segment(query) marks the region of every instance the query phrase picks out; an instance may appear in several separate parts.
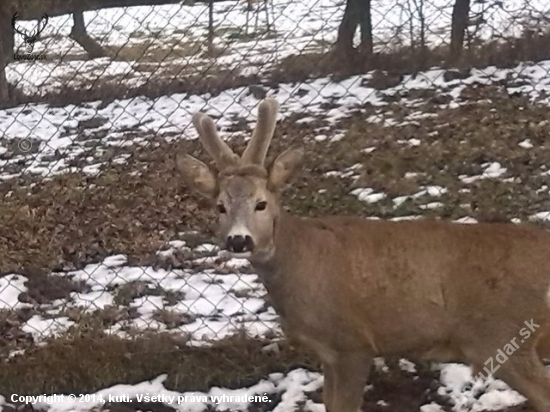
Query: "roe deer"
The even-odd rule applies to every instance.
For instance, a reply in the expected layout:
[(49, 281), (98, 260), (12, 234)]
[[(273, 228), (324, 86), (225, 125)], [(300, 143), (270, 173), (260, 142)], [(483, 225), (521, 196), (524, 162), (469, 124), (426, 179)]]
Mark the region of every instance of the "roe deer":
[[(320, 357), (325, 375), (323, 399), (328, 412), (355, 412), (359, 411), (373, 356), (399, 356), (439, 362), (462, 362), (490, 373), (488, 359), (494, 359), (500, 349), (514, 340), (517, 348), (494, 374), (529, 399), (538, 412), (550, 412), (550, 376), (540, 359), (550, 357), (550, 233), (541, 229), (511, 224), (484, 223), (469, 225), (440, 221), (421, 220), (394, 222), (342, 216), (311, 218), (292, 216), (281, 207), (279, 192), (300, 164), (304, 151), (291, 147), (277, 157), (269, 168), (263, 165), (275, 129), (278, 105), (274, 99), (265, 99), (259, 106), (256, 128), (242, 156), (238, 157), (219, 136), (213, 120), (203, 113), (195, 113), (193, 120), (203, 146), (216, 163), (216, 171), (189, 155), (177, 155), (176, 162), (185, 184), (216, 202), (219, 213), (219, 230), (228, 250), (234, 256), (248, 259), (264, 283), (287, 336), (308, 346)], [(531, 337), (519, 343), (526, 321), (535, 326)]]

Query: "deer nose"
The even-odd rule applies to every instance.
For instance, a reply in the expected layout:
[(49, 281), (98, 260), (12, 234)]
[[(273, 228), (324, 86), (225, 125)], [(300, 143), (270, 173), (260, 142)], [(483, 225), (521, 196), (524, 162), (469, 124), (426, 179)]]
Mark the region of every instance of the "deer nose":
[(239, 235), (236, 236), (228, 236), (226, 242), (227, 248), (230, 252), (237, 253), (251, 252), (253, 249), (254, 243), (250, 235), (243, 236)]

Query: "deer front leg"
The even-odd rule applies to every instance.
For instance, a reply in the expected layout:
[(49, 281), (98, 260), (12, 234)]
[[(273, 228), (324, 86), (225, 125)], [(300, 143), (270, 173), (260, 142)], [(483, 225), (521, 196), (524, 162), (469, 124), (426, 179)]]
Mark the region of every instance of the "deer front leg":
[(323, 363), (324, 378), (323, 399), (325, 406), (327, 412), (357, 412), (362, 404), (364, 388), (369, 375), (372, 364), (372, 357), (362, 354), (351, 353), (353, 354), (338, 354), (335, 358)]
[(323, 362), (324, 383), (323, 386), (323, 402), (325, 406), (326, 412), (331, 412), (333, 409), (334, 387), (334, 373), (333, 364), (327, 362)]

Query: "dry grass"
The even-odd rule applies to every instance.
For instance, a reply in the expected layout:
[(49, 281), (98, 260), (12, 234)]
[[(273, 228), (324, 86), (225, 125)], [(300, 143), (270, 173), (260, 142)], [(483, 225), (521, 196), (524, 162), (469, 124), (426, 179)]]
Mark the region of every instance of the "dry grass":
[(168, 373), (167, 388), (183, 391), (206, 391), (213, 386), (236, 388), (251, 385), (272, 372), (286, 372), (296, 367), (319, 368), (315, 360), (307, 353), (293, 348), (283, 341), (279, 345), (280, 351), (276, 353), (262, 350), (267, 342), (248, 338), (238, 335), (216, 343), (211, 348), (186, 346), (184, 337), (162, 333), (143, 335), (130, 340), (106, 335), (92, 324), (86, 330), (74, 331), (66, 336), (50, 341), (47, 346), (28, 350), (26, 355), (5, 361), (0, 369), (0, 393), (38, 394), (45, 393), (89, 393), (121, 382), (133, 384)]
[[(168, 146), (156, 149), (136, 151), (128, 166), (115, 166), (104, 171), (99, 177), (91, 178), (83, 174), (72, 174), (61, 176), (35, 186), (30, 191), (24, 186), (34, 180), (30, 178), (1, 184), (0, 192), (5, 194), (11, 191), (11, 196), (0, 204), (0, 225), (6, 229), (6, 234), (0, 241), (0, 272), (19, 271), (29, 272), (34, 268), (63, 269), (78, 268), (112, 253), (128, 253), (150, 263), (153, 254), (168, 240), (175, 237), (177, 233), (200, 228), (202, 233), (208, 236), (208, 224), (212, 217), (212, 212), (198, 210), (196, 202), (190, 201), (190, 194), (181, 185), (177, 178), (167, 179), (166, 176), (173, 176), (173, 164), (167, 160)], [(142, 169), (141, 175), (133, 175), (128, 172)], [(25, 267), (21, 267), (22, 262), (28, 262)]]
[[(51, 341), (46, 347), (30, 349), (25, 357), (16, 357), (4, 363), (0, 371), (0, 394), (89, 393), (121, 382), (132, 384), (155, 378), (162, 374), (168, 375), (165, 385), (168, 389), (180, 391), (207, 391), (214, 386), (232, 389), (253, 385), (271, 373), (280, 372), (285, 373), (300, 367), (315, 371), (321, 371), (320, 363), (310, 353), (283, 341), (278, 343), (278, 351), (264, 350), (268, 341), (257, 340), (237, 335), (219, 342), (208, 348), (194, 348), (185, 345), (185, 340), (178, 336), (166, 334), (155, 334), (143, 335), (130, 340), (105, 335), (92, 325), (88, 328)], [(364, 408), (369, 411), (381, 411), (378, 399), (390, 399), (395, 412), (405, 412), (432, 401), (445, 402), (437, 393), (437, 373), (422, 365), (417, 365), (417, 378), (413, 380), (408, 372), (401, 371), (395, 360), (388, 360), (390, 371), (384, 372), (374, 369), (370, 377), (375, 389), (366, 392)], [(111, 405), (110, 410), (138, 410), (140, 405)], [(280, 394), (275, 394), (274, 402), (259, 407), (266, 411), (272, 410), (280, 399)], [(322, 402), (322, 390), (307, 394), (314, 402)]]
[(153, 39), (135, 42), (116, 48), (108, 48), (108, 53), (114, 56), (115, 60), (129, 61), (139, 63), (157, 62), (162, 62), (166, 63), (174, 59), (178, 59), (184, 57), (190, 57), (199, 54), (203, 46), (203, 42), (198, 40), (192, 41), (177, 39), (173, 39), (167, 42), (158, 43)]
[[(117, 75), (104, 75), (99, 79), (81, 85), (77, 88), (70, 84), (62, 84), (55, 93), (50, 92), (46, 93), (26, 94), (14, 88), (11, 89), (12, 100), (8, 107), (24, 104), (35, 103), (46, 103), (53, 107), (63, 107), (69, 104), (79, 104), (83, 102), (101, 101), (104, 106), (117, 99), (127, 99), (139, 96), (153, 99), (163, 96), (179, 93), (199, 94), (208, 93), (217, 94), (226, 89), (249, 85), (258, 82), (257, 76), (241, 77), (239, 68), (230, 69), (213, 64), (198, 68), (193, 65), (169, 65), (161, 69), (158, 62), (144, 62), (136, 65), (135, 69), (145, 74), (147, 82), (130, 88), (124, 81), (128, 78)], [(0, 103), (0, 108), (4, 107)]]
[(513, 67), (522, 62), (536, 62), (550, 59), (550, 33), (537, 35), (527, 32), (522, 37), (516, 38), (495, 40), (466, 48), (461, 59), (454, 65), (447, 63), (449, 50), (447, 46), (441, 46), (431, 49), (420, 50), (406, 46), (397, 49), (389, 48), (371, 55), (365, 55), (357, 50), (347, 55), (332, 51), (327, 53), (303, 53), (290, 56), (282, 60), (271, 75), (271, 79), (280, 82), (290, 82), (305, 81), (306, 79), (330, 76), (337, 79), (374, 70), (378, 70), (388, 72), (393, 75), (413, 74), (434, 67), (457, 68), (463, 70), (470, 68), (482, 68), (494, 65), (500, 68), (508, 68)]
[[(264, 83), (272, 85), (284, 82), (299, 82), (307, 79), (330, 76), (339, 79), (373, 70), (389, 72), (392, 76), (414, 73), (436, 66), (451, 68), (447, 63), (448, 47), (442, 46), (421, 52), (417, 49), (408, 47), (386, 49), (371, 56), (365, 56), (358, 52), (347, 55), (332, 52), (322, 53), (311, 51), (290, 56), (275, 65), (272, 71), (262, 80), (256, 75), (241, 76), (241, 67), (230, 69), (217, 64), (215, 59), (196, 64), (168, 64), (174, 59), (196, 55), (207, 48), (202, 41), (192, 39), (172, 44), (158, 45), (149, 40), (109, 51), (116, 59), (135, 62), (135, 69), (149, 77), (146, 84), (130, 88), (123, 84), (121, 76), (104, 76), (93, 82), (93, 87), (76, 89), (72, 86), (62, 88), (56, 93), (26, 95), (14, 89), (10, 93), (14, 96), (9, 106), (35, 102), (46, 102), (54, 106), (59, 105), (76, 104), (87, 101), (102, 100), (105, 104), (116, 99), (144, 96), (152, 98), (178, 93), (202, 94), (207, 93), (217, 94), (227, 89)], [(462, 58), (455, 66), (463, 70), (473, 67), (486, 67), (492, 65), (499, 67), (512, 67), (523, 61), (539, 61), (550, 59), (550, 33), (535, 35), (527, 31), (522, 37), (496, 40), (481, 44), (473, 45), (465, 50)], [(227, 51), (220, 50), (216, 54), (222, 54)]]

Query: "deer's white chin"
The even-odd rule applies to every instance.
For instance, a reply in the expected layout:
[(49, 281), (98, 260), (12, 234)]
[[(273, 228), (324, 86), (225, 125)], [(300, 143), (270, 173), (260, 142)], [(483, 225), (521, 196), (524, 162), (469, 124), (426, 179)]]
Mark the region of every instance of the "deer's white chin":
[(246, 259), (251, 257), (253, 253), (249, 252), (245, 252), (239, 253), (229, 252), (230, 257), (235, 258), (242, 259)]

